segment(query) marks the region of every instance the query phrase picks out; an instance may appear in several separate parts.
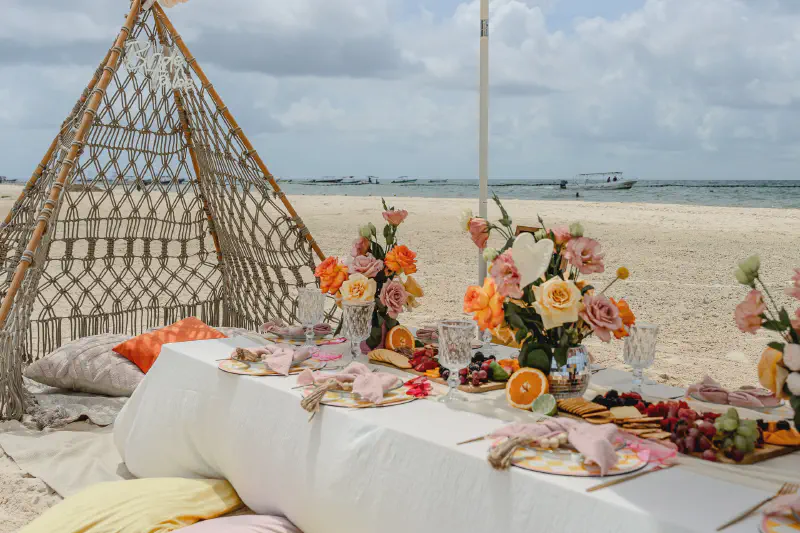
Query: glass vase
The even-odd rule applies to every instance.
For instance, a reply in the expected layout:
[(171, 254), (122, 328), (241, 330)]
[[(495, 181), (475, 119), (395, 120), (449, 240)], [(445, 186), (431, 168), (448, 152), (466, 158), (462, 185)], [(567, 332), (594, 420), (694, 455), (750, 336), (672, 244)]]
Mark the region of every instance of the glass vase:
[(589, 355), (588, 350), (582, 345), (570, 348), (568, 352), (566, 365), (559, 367), (554, 359), (552, 360), (551, 371), (548, 377), (549, 385), (549, 392), (557, 399), (565, 399), (583, 396), (589, 385), (591, 374)]

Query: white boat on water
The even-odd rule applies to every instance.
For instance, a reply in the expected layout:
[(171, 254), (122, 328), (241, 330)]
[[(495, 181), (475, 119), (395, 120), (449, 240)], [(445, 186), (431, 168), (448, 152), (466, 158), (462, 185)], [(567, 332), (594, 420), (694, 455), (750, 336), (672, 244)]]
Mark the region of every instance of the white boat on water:
[(560, 189), (591, 190), (620, 190), (631, 189), (638, 180), (628, 180), (624, 178), (622, 172), (603, 172), (599, 173), (577, 174), (572, 181), (563, 180), (560, 184)]
[(408, 177), (409, 176), (400, 176), (400, 177), (392, 181), (391, 183), (395, 184), (414, 183), (418, 180), (417, 179), (413, 179)]

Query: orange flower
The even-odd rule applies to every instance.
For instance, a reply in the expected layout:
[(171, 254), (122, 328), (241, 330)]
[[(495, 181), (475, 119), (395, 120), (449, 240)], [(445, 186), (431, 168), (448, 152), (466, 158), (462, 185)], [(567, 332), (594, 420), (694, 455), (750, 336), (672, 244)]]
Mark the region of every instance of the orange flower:
[(315, 270), (315, 275), (320, 279), (321, 289), (323, 293), (336, 294), (339, 290), (343, 282), (347, 280), (348, 276), (348, 267), (340, 263), (337, 257), (329, 257), (319, 264)]
[(417, 272), (416, 261), (416, 254), (404, 245), (398, 245), (388, 252), (385, 257), (384, 262), (388, 270), (397, 273), (403, 272), (407, 275), (413, 274)]
[(486, 277), (483, 287), (471, 286), (468, 288), (464, 298), (464, 311), (474, 313), (474, 318), (478, 323), (479, 328), (483, 330), (488, 329), (493, 330), (502, 324), (504, 320), (503, 302), (504, 298), (496, 289), (496, 285), (492, 277)]
[(627, 302), (623, 299), (616, 301), (612, 298), (609, 299), (615, 304), (619, 311), (620, 317), (623, 322), (623, 327), (615, 331), (614, 332), (615, 338), (620, 339), (629, 336), (628, 330), (627, 328), (635, 324), (636, 318), (629, 306)]

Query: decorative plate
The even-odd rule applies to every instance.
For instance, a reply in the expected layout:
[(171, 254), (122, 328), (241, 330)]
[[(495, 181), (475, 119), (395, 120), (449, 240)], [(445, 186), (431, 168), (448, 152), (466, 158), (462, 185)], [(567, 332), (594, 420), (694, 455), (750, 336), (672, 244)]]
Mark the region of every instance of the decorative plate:
[[(282, 376), (282, 375), (267, 368), (266, 364), (262, 362), (256, 362), (250, 363), (229, 359), (219, 362), (218, 368), (223, 371), (231, 374), (255, 376)], [(300, 363), (293, 365), (290, 369), (289, 374), (297, 374), (301, 372), (305, 369), (318, 370), (324, 367), (325, 363), (311, 359), (308, 359)]]
[(770, 413), (771, 411), (782, 408), (785, 404), (785, 400), (780, 400), (780, 403), (778, 405), (770, 407), (746, 407), (736, 406), (729, 404), (723, 404), (702, 399), (692, 392), (688, 397), (696, 401), (697, 401), (714, 405), (718, 405), (728, 407), (740, 407), (743, 409), (747, 409), (758, 412)]
[[(380, 402), (374, 403), (358, 398), (350, 392), (344, 391), (330, 391), (326, 393), (321, 402), (324, 405), (348, 408), (367, 408), (384, 407), (404, 404), (409, 403), (417, 399), (406, 394), (408, 387), (404, 386), (401, 380), (401, 386), (386, 393)], [(312, 389), (306, 389), (302, 392), (304, 396), (308, 395)]]
[[(599, 466), (583, 464), (581, 454), (567, 450), (542, 450), (527, 448), (516, 450), (513, 457), (513, 465), (525, 469), (537, 472), (558, 475), (578, 477), (601, 477)], [(647, 465), (647, 461), (643, 460), (633, 451), (628, 448), (617, 449), (618, 462), (605, 476), (612, 476), (626, 474), (640, 470)]]
[[(272, 334), (264, 334), (264, 337), (269, 341), (286, 344), (294, 346), (301, 346), (305, 344), (305, 337), (300, 338), (284, 337)], [(347, 338), (343, 337), (331, 338), (318, 337), (313, 341), (316, 346), (338, 345), (347, 342)]]
[(764, 516), (761, 523), (760, 528), (761, 533), (796, 533), (800, 532), (800, 522), (795, 516), (795, 518), (787, 516)]

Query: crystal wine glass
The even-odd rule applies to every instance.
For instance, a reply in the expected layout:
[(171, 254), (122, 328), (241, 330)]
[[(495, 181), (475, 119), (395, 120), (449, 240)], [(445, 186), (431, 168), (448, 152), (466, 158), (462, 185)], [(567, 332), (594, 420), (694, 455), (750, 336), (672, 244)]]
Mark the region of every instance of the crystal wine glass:
[(324, 305), (326, 297), (317, 287), (302, 287), (298, 289), (298, 317), (305, 330), (306, 341), (305, 346), (316, 346), (313, 340), (314, 336), (314, 326), (321, 322), (324, 318)]
[(439, 359), (442, 365), (450, 371), (448, 379), (449, 391), (440, 401), (447, 403), (456, 400), (463, 400), (455, 392), (459, 384), (459, 371), (469, 365), (472, 357), (472, 341), (475, 335), (475, 322), (462, 320), (447, 320), (440, 323), (438, 336), (439, 348)]
[(494, 352), (492, 345), (493, 338), (493, 334), (489, 328), (484, 328), (481, 333), (480, 340), (482, 343), (481, 347), (481, 351), (487, 360)]
[(642, 394), (643, 369), (650, 367), (654, 363), (657, 339), (659, 328), (657, 325), (647, 324), (637, 324), (630, 327), (629, 336), (625, 340), (623, 352), (625, 364), (630, 365), (633, 369), (633, 391)]
[(352, 360), (356, 360), (361, 352), (360, 346), (362, 342), (368, 338), (371, 332), (372, 322), (372, 317), (375, 305), (374, 300), (369, 302), (349, 301), (342, 301), (343, 315), (343, 329), (345, 336), (350, 340)]

